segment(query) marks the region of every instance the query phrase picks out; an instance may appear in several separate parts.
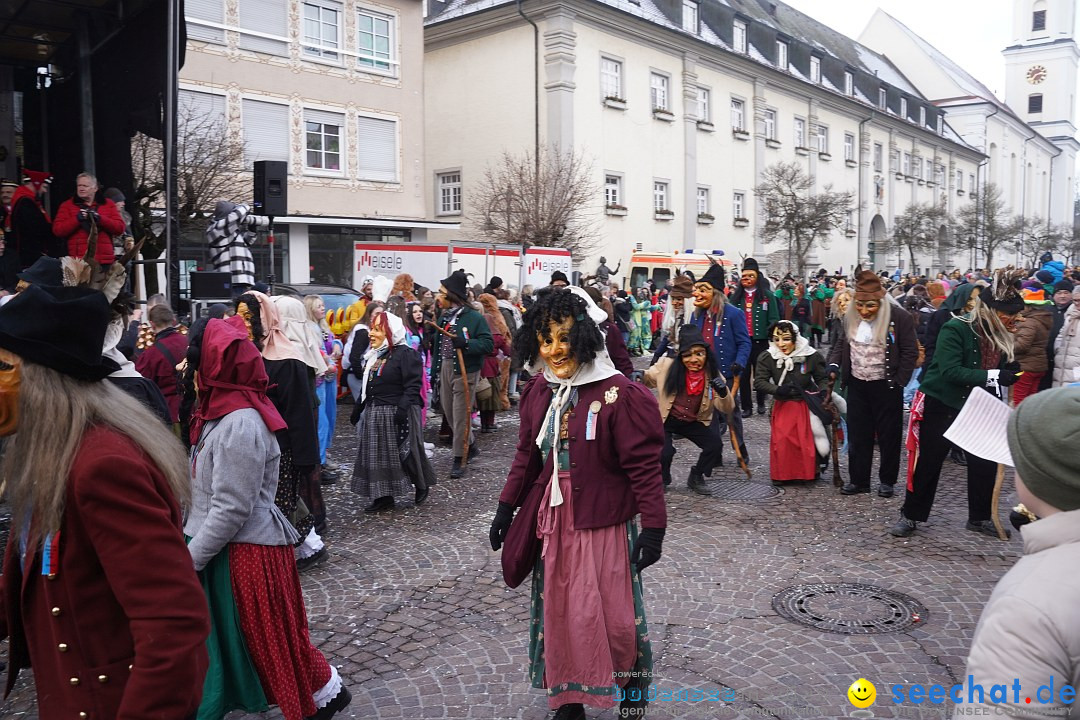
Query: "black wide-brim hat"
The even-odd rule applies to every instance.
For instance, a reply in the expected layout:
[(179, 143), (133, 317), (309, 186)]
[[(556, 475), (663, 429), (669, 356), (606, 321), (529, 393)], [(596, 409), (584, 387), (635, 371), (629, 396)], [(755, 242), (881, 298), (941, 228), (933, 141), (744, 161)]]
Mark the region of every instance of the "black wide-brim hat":
[(468, 280), (466, 272), (460, 269), (455, 271), (448, 277), (442, 280), (441, 284), (447, 291), (455, 296), (460, 302), (465, 302), (467, 298), (468, 289)]
[(41, 365), (81, 380), (97, 381), (120, 369), (118, 364), (102, 355), (106, 329), (111, 319), (110, 305), (102, 292), (80, 287), (53, 287), (31, 284), (0, 309), (0, 347), (29, 362)]
[(718, 263), (711, 265), (699, 282), (705, 282), (710, 284), (714, 289), (724, 291), (726, 280), (726, 273), (724, 267)]
[(50, 286), (59, 286), (63, 285), (62, 263), (59, 259), (46, 256), (41, 256), (30, 267), (17, 274), (17, 278), (31, 284)]
[(685, 324), (681, 326), (678, 337), (678, 344), (679, 352), (681, 353), (696, 345), (703, 346), (707, 348), (709, 347), (705, 340), (700, 328), (692, 324)]

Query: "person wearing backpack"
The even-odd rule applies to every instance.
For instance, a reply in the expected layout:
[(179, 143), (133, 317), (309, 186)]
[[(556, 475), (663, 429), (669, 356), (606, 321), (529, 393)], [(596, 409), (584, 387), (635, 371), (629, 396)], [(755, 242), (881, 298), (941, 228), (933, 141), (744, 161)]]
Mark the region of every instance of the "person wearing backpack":
[(179, 331), (174, 313), (167, 304), (159, 304), (152, 307), (147, 315), (155, 334), (154, 343), (138, 356), (136, 363), (136, 370), (159, 387), (167, 402), (172, 423), (178, 423), (180, 400), (177, 365), (185, 359), (188, 343), (187, 336)]

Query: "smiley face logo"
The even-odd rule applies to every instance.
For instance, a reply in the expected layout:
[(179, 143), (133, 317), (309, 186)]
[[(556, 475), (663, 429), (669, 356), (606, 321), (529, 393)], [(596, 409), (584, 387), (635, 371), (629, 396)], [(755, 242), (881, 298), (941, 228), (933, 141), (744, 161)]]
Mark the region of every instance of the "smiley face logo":
[(858, 708), (863, 709), (867, 708), (873, 704), (876, 698), (876, 690), (875, 686), (864, 678), (858, 678), (848, 689), (847, 696), (852, 705)]

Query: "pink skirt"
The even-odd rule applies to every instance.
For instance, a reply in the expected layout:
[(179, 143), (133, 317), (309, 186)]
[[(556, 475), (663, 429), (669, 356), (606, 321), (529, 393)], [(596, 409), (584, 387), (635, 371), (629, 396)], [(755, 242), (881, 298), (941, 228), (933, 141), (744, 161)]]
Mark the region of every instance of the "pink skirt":
[[(544, 687), (550, 689), (565, 685), (609, 688), (615, 683), (624, 686), (627, 672), (633, 668), (638, 656), (637, 631), (625, 524), (578, 531), (574, 529), (573, 490), (569, 472), (562, 471), (558, 478), (564, 501), (559, 507), (550, 507), (550, 483), (545, 493), (538, 515), (538, 537), (542, 539), (542, 558), (544, 577), (543, 611)], [(568, 690), (549, 696), (549, 706), (555, 708), (570, 703), (581, 703), (603, 708), (614, 707), (615, 701), (611, 696)]]

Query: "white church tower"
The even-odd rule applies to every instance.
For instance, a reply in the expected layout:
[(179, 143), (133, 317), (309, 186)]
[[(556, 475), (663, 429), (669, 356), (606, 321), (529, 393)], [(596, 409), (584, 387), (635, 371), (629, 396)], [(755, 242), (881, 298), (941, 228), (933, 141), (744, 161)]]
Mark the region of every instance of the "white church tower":
[(1013, 0), (1012, 44), (1002, 51), (1006, 61), (1006, 83), (1005, 102), (1018, 116), (1061, 150), (1061, 154), (1053, 160), (1050, 184), (1050, 214), (1052, 222), (1072, 224), (1073, 200), (1075, 194), (1076, 160), (1080, 145), (1076, 138), (1076, 107), (1080, 53), (1076, 40), (1077, 0)]

